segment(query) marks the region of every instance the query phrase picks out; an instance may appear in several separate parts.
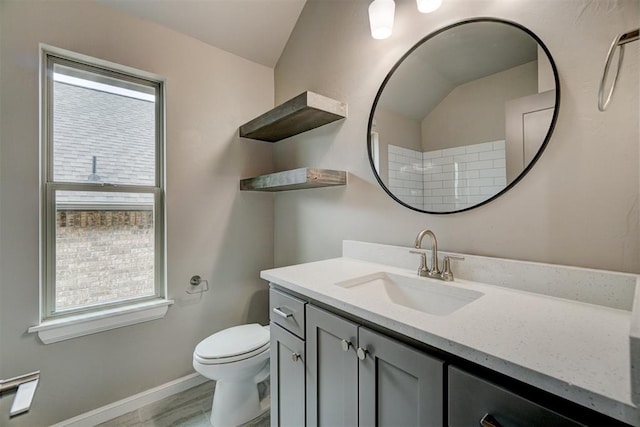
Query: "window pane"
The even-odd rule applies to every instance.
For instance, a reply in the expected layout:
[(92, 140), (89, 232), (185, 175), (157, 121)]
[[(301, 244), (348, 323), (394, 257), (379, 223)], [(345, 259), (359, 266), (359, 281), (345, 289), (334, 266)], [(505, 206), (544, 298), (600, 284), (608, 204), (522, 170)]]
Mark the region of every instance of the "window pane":
[(154, 186), (156, 182), (156, 103), (155, 88), (57, 64), (54, 64), (52, 104), (53, 110), (53, 180), (59, 182), (96, 182)]
[(154, 276), (154, 195), (149, 193), (92, 192), (56, 191), (55, 261), (55, 311), (61, 311), (80, 306), (155, 295)]

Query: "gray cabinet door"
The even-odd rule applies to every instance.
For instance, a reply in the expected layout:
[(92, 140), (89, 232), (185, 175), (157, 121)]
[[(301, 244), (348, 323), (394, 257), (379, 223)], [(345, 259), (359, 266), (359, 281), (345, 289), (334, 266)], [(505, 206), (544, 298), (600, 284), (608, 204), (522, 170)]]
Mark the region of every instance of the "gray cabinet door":
[(307, 304), (306, 336), (307, 354), (307, 426), (329, 426), (333, 427), (346, 426), (352, 427), (357, 425), (358, 363), (354, 347), (357, 342), (357, 325), (338, 316)]
[(359, 426), (392, 426), (396, 427), (413, 426), (443, 426), (443, 385), (444, 362), (418, 351), (399, 342), (362, 327), (359, 328), (359, 347), (366, 352), (359, 365)]
[(271, 425), (286, 427), (300, 427), (305, 425), (305, 351), (304, 341), (290, 333), (274, 323), (270, 324), (270, 364), (271, 386)]

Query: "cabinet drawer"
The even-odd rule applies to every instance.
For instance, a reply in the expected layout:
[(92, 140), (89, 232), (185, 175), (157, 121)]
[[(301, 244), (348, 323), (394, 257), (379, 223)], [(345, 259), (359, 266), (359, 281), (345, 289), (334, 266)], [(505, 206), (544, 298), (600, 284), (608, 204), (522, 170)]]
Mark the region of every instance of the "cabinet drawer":
[(272, 288), (270, 291), (270, 320), (275, 323), (281, 326), (290, 332), (303, 339), (305, 338), (305, 312), (304, 307), (306, 302), (297, 298)]
[(448, 400), (449, 426), (454, 427), (460, 426), (462, 427), (484, 425), (488, 426), (493, 424), (481, 424), (479, 420), (488, 415), (494, 419), (493, 425), (505, 427), (510, 427), (530, 425), (559, 427), (564, 426), (582, 426), (582, 425), (550, 410), (480, 378), (454, 367), (450, 366), (448, 370), (449, 375), (448, 382)]

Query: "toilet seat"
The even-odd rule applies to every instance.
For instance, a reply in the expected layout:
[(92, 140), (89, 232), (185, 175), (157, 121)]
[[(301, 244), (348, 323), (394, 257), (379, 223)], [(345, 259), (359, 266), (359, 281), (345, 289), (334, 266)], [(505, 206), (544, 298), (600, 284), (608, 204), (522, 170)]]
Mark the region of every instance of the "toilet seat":
[(196, 347), (193, 354), (194, 360), (200, 363), (209, 365), (230, 363), (248, 359), (266, 351), (268, 351), (270, 335), (268, 329), (258, 324), (247, 324), (229, 328), (214, 334), (200, 342)]

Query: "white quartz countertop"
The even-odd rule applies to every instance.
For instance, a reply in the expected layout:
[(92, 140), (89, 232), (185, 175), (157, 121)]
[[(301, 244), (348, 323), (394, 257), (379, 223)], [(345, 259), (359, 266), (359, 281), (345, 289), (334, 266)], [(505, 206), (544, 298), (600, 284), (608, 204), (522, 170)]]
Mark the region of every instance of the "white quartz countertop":
[(617, 419), (635, 425), (640, 425), (640, 415), (631, 400), (629, 334), (631, 311), (503, 287), (458, 279), (446, 285), (480, 291), (483, 296), (450, 314), (442, 316), (428, 314), (357, 293), (351, 289), (334, 285), (339, 282), (382, 271), (416, 277), (415, 271), (351, 258), (344, 257), (262, 271), (261, 277), (279, 286), (442, 350), (509, 376)]

